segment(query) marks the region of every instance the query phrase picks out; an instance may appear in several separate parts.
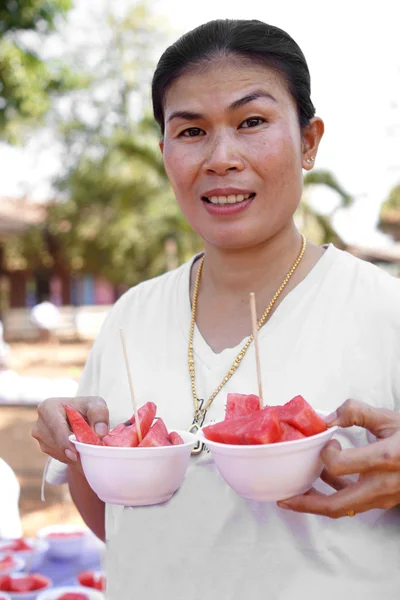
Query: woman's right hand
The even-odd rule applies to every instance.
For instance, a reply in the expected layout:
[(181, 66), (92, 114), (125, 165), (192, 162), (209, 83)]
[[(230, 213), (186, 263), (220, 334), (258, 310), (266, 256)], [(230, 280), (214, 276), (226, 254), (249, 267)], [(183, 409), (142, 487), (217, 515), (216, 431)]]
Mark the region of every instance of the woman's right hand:
[(68, 404), (81, 412), (86, 418), (89, 424), (102, 439), (109, 431), (109, 414), (107, 406), (105, 402), (101, 397), (85, 396), (86, 397), (64, 398), (54, 398), (46, 399), (38, 405), (38, 417), (32, 431), (32, 435), (38, 442), (42, 451), (52, 457), (64, 463), (71, 465), (77, 462), (78, 456), (75, 448), (68, 438), (72, 434), (66, 416), (65, 405)]

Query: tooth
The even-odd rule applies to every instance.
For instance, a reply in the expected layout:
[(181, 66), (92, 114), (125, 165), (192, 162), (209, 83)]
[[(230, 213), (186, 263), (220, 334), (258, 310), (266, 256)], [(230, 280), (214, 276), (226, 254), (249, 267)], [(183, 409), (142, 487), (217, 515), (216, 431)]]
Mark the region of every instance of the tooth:
[(227, 198), (227, 202), (231, 204), (235, 203), (236, 201), (236, 196), (234, 195), (229, 195)]
[(213, 197), (209, 198), (210, 199), (212, 203), (217, 204), (218, 202), (218, 196), (211, 196)]
[(243, 195), (237, 195), (236, 198), (237, 201), (240, 202), (244, 200), (245, 196)]
[(227, 202), (227, 197), (225, 196), (218, 196), (218, 202), (221, 204), (226, 204)]

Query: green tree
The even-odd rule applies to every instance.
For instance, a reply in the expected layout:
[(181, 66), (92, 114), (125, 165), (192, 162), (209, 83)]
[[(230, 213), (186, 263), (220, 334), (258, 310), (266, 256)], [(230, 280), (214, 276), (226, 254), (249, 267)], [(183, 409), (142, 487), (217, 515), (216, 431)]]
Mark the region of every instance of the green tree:
[(0, 5), (0, 140), (12, 143), (20, 143), (26, 130), (41, 123), (50, 108), (53, 95), (63, 93), (84, 84), (84, 80), (60, 61), (42, 59), (40, 52), (40, 48), (46, 38), (56, 29), (58, 21), (65, 17), (72, 5), (71, 0), (7, 0)]
[[(343, 247), (344, 243), (335, 229), (333, 222), (333, 218), (337, 210), (351, 206), (353, 199), (347, 191), (340, 184), (332, 172), (325, 170), (314, 169), (306, 174), (304, 178), (304, 189), (302, 199), (296, 217), (298, 225), (307, 237), (308, 239), (317, 244), (321, 244), (332, 243), (339, 247)], [(328, 214), (318, 210), (315, 206), (309, 199), (309, 191), (316, 186), (325, 186), (337, 193), (338, 197), (338, 202), (332, 211)]]
[[(32, 264), (45, 266), (63, 261), (70, 271), (105, 275), (111, 282), (132, 285), (142, 280), (163, 273), (171, 262), (171, 247), (176, 246), (176, 261), (181, 262), (201, 247), (201, 242), (186, 223), (177, 205), (165, 173), (158, 144), (159, 135), (158, 128), (149, 114), (147, 94), (154, 66), (155, 45), (165, 46), (162, 30), (145, 4), (138, 4), (120, 20), (112, 16), (108, 18), (109, 32), (103, 36), (91, 85), (72, 102), (69, 119), (61, 123), (61, 134), (65, 149), (65, 173), (56, 183), (60, 197), (50, 207), (40, 238), (30, 230), (19, 243), (20, 254)], [(90, 114), (90, 123), (85, 118), (85, 112)], [(81, 112), (83, 102), (88, 110)]]
[(392, 236), (395, 240), (400, 241), (400, 182), (391, 190), (387, 199), (382, 203), (381, 208), (379, 222), (378, 226), (380, 230)]

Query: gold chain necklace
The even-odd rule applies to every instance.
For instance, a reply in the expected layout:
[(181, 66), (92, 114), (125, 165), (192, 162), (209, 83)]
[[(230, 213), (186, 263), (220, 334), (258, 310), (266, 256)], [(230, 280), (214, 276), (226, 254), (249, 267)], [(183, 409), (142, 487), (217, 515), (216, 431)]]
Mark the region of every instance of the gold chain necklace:
[[(195, 432), (201, 427), (203, 420), (208, 409), (217, 395), (221, 390), (225, 384), (232, 376), (239, 366), (254, 338), (252, 333), (238, 354), (230, 369), (204, 406), (199, 407), (199, 401), (196, 394), (193, 343), (196, 313), (200, 279), (205, 257), (204, 254), (200, 261), (196, 277), (193, 295), (192, 306), (191, 324), (190, 328), (188, 354), (188, 360), (193, 400), (195, 409), (193, 422), (190, 431)], [(302, 234), (302, 244), (300, 252), (296, 260), (287, 274), (268, 305), (257, 326), (257, 331), (261, 328), (279, 297), (302, 260), (306, 247), (306, 239)]]

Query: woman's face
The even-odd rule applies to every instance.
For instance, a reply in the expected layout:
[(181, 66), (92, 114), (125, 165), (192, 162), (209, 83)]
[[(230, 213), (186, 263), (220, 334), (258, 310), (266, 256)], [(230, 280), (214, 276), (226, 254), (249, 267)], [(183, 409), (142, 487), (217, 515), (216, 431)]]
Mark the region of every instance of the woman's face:
[(292, 218), (301, 197), (302, 185), (302, 167), (305, 167), (306, 148), (300, 130), (296, 106), (281, 77), (271, 69), (246, 62), (227, 60), (214, 61), (207, 69), (182, 76), (171, 85), (165, 97), (165, 135), (161, 145), (166, 170), (182, 212), (193, 229), (208, 243), (225, 248), (246, 248), (263, 243), (292, 224)]

